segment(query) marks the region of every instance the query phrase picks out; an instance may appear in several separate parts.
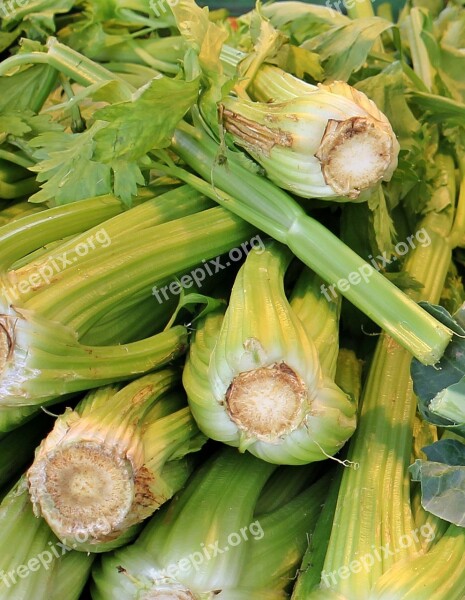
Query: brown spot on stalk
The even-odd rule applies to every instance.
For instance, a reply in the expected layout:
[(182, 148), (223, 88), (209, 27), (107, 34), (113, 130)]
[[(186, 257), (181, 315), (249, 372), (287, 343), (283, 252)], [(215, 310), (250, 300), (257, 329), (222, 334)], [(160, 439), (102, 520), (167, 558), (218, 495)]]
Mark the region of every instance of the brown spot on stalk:
[(11, 357), (14, 351), (15, 341), (15, 329), (14, 325), (15, 319), (7, 315), (0, 315), (0, 376), (8, 361)]
[[(239, 138), (246, 148), (256, 151), (261, 151), (269, 154), (275, 146), (288, 147), (292, 147), (293, 143), (293, 138), (290, 133), (278, 128), (271, 128), (249, 119), (241, 115), (222, 106), (221, 111), (223, 125), (228, 132)], [(272, 118), (267, 118), (270, 123)]]

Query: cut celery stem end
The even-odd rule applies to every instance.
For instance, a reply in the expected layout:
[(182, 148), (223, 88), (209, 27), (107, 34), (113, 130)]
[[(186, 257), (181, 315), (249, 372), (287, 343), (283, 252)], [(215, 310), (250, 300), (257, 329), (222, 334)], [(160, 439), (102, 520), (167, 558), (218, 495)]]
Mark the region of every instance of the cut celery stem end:
[[(231, 152), (227, 152), (228, 161), (226, 165), (218, 161), (219, 147), (214, 141), (185, 123), (176, 130), (173, 140), (173, 148), (186, 163), (214, 185), (210, 197), (279, 241), (286, 243), (295, 255), (327, 281), (338, 286), (342, 294), (424, 364), (434, 364), (440, 359), (452, 336), (452, 332), (429, 315), (411, 299), (319, 223), (307, 215), (289, 195), (236, 163)], [(354, 273), (357, 280), (356, 285), (350, 285), (347, 278)], [(225, 200), (217, 191), (217, 187), (231, 195)], [(189, 182), (195, 187), (195, 182), (190, 177)]]
[(129, 542), (136, 532), (140, 522), (149, 516), (185, 484), (192, 467), (187, 463), (172, 471), (163, 469), (171, 459), (180, 464), (185, 455), (201, 447), (205, 439), (201, 437), (189, 410), (184, 395), (167, 393), (180, 384), (180, 371), (173, 369), (165, 369), (135, 380), (119, 390), (110, 385), (90, 393), (78, 406), (76, 411), (67, 410), (56, 422), (55, 427), (38, 449), (34, 462), (27, 475), (36, 514), (43, 516), (57, 536), (64, 542), (81, 551), (100, 552), (110, 550)]
[(433, 398), (428, 407), (430, 411), (439, 416), (447, 419), (457, 424), (465, 424), (465, 404), (462, 390), (444, 389)]

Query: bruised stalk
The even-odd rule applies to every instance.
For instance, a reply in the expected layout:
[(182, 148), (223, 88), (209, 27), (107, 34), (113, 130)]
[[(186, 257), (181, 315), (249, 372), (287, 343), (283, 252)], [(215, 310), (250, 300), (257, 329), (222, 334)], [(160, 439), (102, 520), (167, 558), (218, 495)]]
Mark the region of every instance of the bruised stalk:
[(68, 410), (58, 418), (54, 429), (38, 449), (34, 463), (27, 473), (35, 514), (43, 517), (58, 537), (64, 542), (82, 551), (103, 552), (127, 543), (138, 532), (138, 525), (183, 486), (192, 469), (192, 461), (182, 458), (187, 454), (201, 447), (205, 439), (199, 432), (187, 406), (184, 395), (174, 387), (181, 381), (175, 370), (164, 370), (134, 381), (119, 391), (113, 385), (88, 394), (75, 410)]

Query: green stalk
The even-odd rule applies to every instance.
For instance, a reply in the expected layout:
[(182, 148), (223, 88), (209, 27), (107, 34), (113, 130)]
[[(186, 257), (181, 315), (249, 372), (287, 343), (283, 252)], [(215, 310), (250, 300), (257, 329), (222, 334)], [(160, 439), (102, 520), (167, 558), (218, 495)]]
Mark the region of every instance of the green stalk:
[(423, 82), (430, 93), (433, 88), (433, 83), (435, 72), (430, 61), (427, 48), (422, 38), (423, 28), (423, 15), (419, 7), (411, 7), (409, 14), (409, 22), (407, 28), (407, 33), (413, 66), (415, 72)]
[(84, 346), (77, 341), (75, 331), (55, 321), (50, 321), (30, 312), (11, 309), (10, 314), (3, 316), (0, 322), (0, 346), (2, 362), (0, 362), (0, 388), (1, 406), (11, 408), (49, 403), (59, 396), (88, 389), (147, 372), (167, 363), (184, 352), (187, 344), (187, 330), (181, 326), (174, 327), (164, 332), (134, 343), (111, 346)]
[[(116, 63), (131, 63), (145, 65), (167, 74), (178, 74), (180, 69), (179, 61), (183, 59), (185, 52), (185, 46), (182, 36), (170, 36), (165, 38), (131, 39), (113, 45), (94, 48), (84, 48), (78, 47), (77, 49), (82, 52), (91, 59), (99, 63), (110, 63), (114, 61)], [(66, 36), (63, 41), (66, 41)]]
[[(315, 592), (319, 586), (329, 543), (338, 500), (339, 492), (344, 469), (339, 466), (334, 473), (321, 513), (312, 536), (308, 541), (308, 546), (304, 556), (296, 584), (293, 591), (292, 600), (307, 600), (311, 592)], [(353, 400), (355, 405), (359, 405), (361, 393), (362, 365), (353, 351), (343, 349), (339, 352), (337, 361), (336, 382)], [(322, 599), (331, 597), (329, 590), (322, 591)]]
[[(253, 174), (236, 162), (231, 152), (226, 151), (227, 163), (218, 160), (219, 146), (204, 133), (184, 124), (176, 130), (173, 140), (173, 149), (184, 159), (186, 163), (214, 185), (208, 196), (278, 240), (288, 245), (295, 255), (328, 282), (346, 282), (349, 287), (340, 285), (340, 292), (424, 364), (433, 364), (439, 360), (451, 338), (451, 332), (430, 316), (413, 301), (351, 250), (319, 223), (307, 215), (287, 194), (259, 176)], [(194, 178), (182, 175), (184, 170), (170, 167), (168, 171), (188, 181), (194, 187), (198, 186)], [(360, 280), (356, 285), (349, 285), (347, 278), (353, 273), (361, 275)], [(197, 188), (207, 195), (204, 183), (200, 183)], [(221, 189), (228, 193), (227, 197), (221, 196)]]
[[(312, 485), (304, 484), (304, 490), (298, 491), (292, 469), (285, 468), (275, 471), (272, 466), (248, 456), (242, 456), (225, 448), (201, 467), (194, 475), (188, 485), (168, 507), (156, 514), (135, 544), (112, 555), (105, 555), (101, 563), (94, 572), (93, 596), (95, 600), (128, 600), (142, 597), (187, 599), (192, 598), (212, 598), (219, 589), (224, 600), (281, 600), (287, 597), (286, 592), (321, 508), (321, 504), (328, 484), (328, 477), (324, 477)], [(283, 502), (261, 515), (255, 507), (264, 504), (263, 494), (269, 498), (270, 475), (281, 489)]]
[(35, 177), (31, 177), (14, 183), (9, 183), (5, 181), (0, 181), (0, 199), (11, 200), (24, 197), (38, 191), (39, 187)]
[(45, 244), (67, 236), (80, 233), (124, 211), (120, 200), (111, 195), (105, 195), (62, 206), (49, 209), (38, 214), (34, 214), (0, 228), (0, 247), (1, 265), (3, 269), (9, 268), (15, 261), (34, 251)]
[(335, 377), (339, 348), (339, 322), (341, 306), (341, 299), (340, 295), (329, 302), (321, 295), (324, 287), (324, 281), (309, 269), (305, 267), (296, 283), (290, 297), (290, 306), (301, 321), (308, 335), (313, 341), (317, 349), (320, 362), (323, 373), (331, 378)]
[(34, 516), (30, 502), (26, 479), (22, 478), (3, 500), (0, 506), (0, 593), (2, 600), (47, 600), (51, 598), (66, 598), (66, 600), (78, 600), (86, 583), (93, 560), (92, 556), (76, 552), (60, 543), (51, 531), (45, 521)]
[(379, 579), (369, 598), (373, 600), (430, 600), (434, 598), (453, 600), (462, 600), (465, 595), (465, 581), (463, 574), (465, 567), (465, 533), (463, 528), (451, 524), (444, 535), (426, 555), (414, 557), (407, 563), (399, 563), (394, 566)]
[[(81, 334), (85, 332), (113, 307), (124, 304), (132, 296), (146, 290), (150, 296), (154, 283), (192, 268), (198, 263), (220, 255), (252, 236), (252, 228), (248, 224), (222, 208), (217, 207), (139, 231), (137, 236), (121, 239), (88, 255), (83, 263), (79, 262), (53, 275), (53, 285), (39, 287), (31, 298), (24, 303), (25, 307), (46, 317), (69, 325)], [(82, 267), (87, 275), (82, 276)]]
[(0, 210), (0, 231), (6, 225), (26, 216), (28, 216), (44, 211), (45, 207), (34, 205), (25, 201), (19, 201), (10, 203), (5, 207)]
[[(29, 278), (35, 274), (52, 267), (55, 258), (55, 265), (57, 256), (66, 256), (76, 270), (88, 268), (88, 263), (92, 263), (93, 250), (97, 250), (99, 256), (104, 247), (132, 237), (136, 238), (141, 232), (157, 225), (169, 222), (188, 215), (197, 213), (210, 207), (212, 203), (199, 195), (197, 191), (188, 186), (178, 188), (154, 197), (152, 193), (148, 192), (148, 199), (140, 205), (117, 215), (105, 221), (102, 227), (98, 225), (88, 229), (77, 235), (41, 254), (37, 260), (33, 259), (27, 262), (25, 266), (16, 269), (10, 275), (16, 289), (20, 288), (21, 284), (32, 289), (27, 292), (21, 294), (22, 303), (35, 296), (38, 291), (27, 284)], [(82, 255), (82, 246), (88, 251)]]
[[(336, 593), (349, 600), (362, 600), (369, 597), (372, 589), (381, 575), (399, 561), (412, 559), (421, 549), (422, 532), (416, 527), (410, 503), (410, 484), (408, 469), (410, 462), (416, 402), (410, 377), (411, 355), (383, 333), (377, 347), (363, 394), (360, 422), (351, 442), (348, 457), (358, 468), (344, 471), (330, 542), (325, 560), (321, 589), (309, 598), (329, 598)], [(446, 278), (451, 258), (451, 249), (448, 237), (453, 224), (453, 208), (437, 213), (429, 213), (420, 224), (430, 236), (431, 245), (413, 248), (406, 261), (405, 270), (424, 286), (421, 292), (411, 292), (419, 300), (438, 301)], [(438, 155), (435, 160), (441, 170), (440, 184), (445, 178), (451, 207), (455, 205), (454, 164), (448, 156)], [(444, 189), (439, 184), (435, 193), (442, 194)]]
[[(183, 486), (192, 469), (192, 461), (183, 460), (185, 455), (201, 448), (205, 438), (200, 435), (186, 404), (185, 396), (174, 389), (180, 382), (180, 374), (173, 370), (165, 370), (141, 378), (129, 384), (119, 391), (112, 386), (92, 392), (72, 411), (68, 409), (57, 421), (53, 430), (38, 449), (34, 462), (27, 475), (35, 514), (44, 517), (55, 534), (65, 543), (81, 551), (90, 552), (107, 551), (128, 543), (138, 532), (140, 523), (147, 518)], [(169, 464), (175, 460), (174, 470)]]
[[(254, 509), (262, 488), (276, 467), (249, 456), (242, 456), (230, 449), (224, 449), (200, 468), (194, 475), (187, 486), (168, 508), (156, 514), (133, 546), (103, 557), (101, 565), (94, 573), (93, 600), (127, 600), (139, 598), (145, 592), (155, 597), (177, 598), (188, 599), (191, 594), (207, 594), (219, 589), (226, 591), (240, 587), (241, 575), (247, 560), (244, 543), (215, 554), (211, 547), (222, 550), (229, 545), (228, 536), (233, 533), (240, 534), (241, 528), (248, 528), (254, 522)], [(115, 565), (121, 565), (119, 572), (115, 569)], [(181, 559), (191, 559), (183, 562), (181, 571)], [(259, 521), (255, 525), (259, 534)]]
[[(281, 507), (267, 514), (260, 518), (260, 524), (264, 532), (263, 539), (251, 540), (247, 553), (248, 559), (241, 576), (241, 588), (253, 590), (287, 589), (295, 575), (299, 560), (305, 552), (309, 536), (312, 536), (315, 525), (321, 512), (321, 508), (327, 494), (330, 477), (326, 475)], [(266, 544), (262, 543), (266, 538)]]

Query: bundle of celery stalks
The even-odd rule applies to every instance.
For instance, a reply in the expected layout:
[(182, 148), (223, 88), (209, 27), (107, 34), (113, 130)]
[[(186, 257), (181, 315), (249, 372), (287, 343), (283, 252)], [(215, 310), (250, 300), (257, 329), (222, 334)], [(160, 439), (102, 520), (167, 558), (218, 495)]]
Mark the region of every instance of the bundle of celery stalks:
[(376, 15), (370, 0), (311, 5), (300, 2), (257, 3), (255, 10), (234, 19), (224, 10), (201, 9), (193, 0), (11, 0), (0, 5), (0, 600), (283, 600), (465, 600), (465, 287), (465, 11), (460, 1), (410, 0), (395, 20), (389, 3), (380, 5)]

